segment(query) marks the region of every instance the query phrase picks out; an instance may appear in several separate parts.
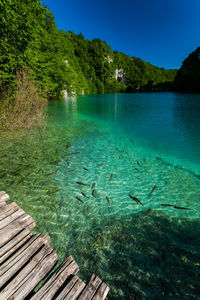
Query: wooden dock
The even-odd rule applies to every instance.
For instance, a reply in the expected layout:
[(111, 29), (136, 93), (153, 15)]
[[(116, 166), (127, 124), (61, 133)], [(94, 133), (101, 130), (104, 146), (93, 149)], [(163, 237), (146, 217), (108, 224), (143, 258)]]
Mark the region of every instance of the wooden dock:
[[(20, 299), (44, 300), (54, 299), (61, 300), (72, 300), (76, 299), (83, 300), (90, 300), (88, 299), (98, 300), (105, 299), (109, 291), (109, 287), (98, 277), (93, 274), (87, 286), (77, 275), (79, 268), (72, 256), (67, 257), (61, 265), (47, 278), (47, 276), (56, 264), (58, 258), (56, 252), (50, 247), (50, 237), (45, 234), (32, 234), (30, 230), (36, 226), (34, 220), (21, 209), (20, 209), (16, 203), (6, 204), (10, 197), (4, 192), (0, 192), (0, 300), (22, 300)], [(34, 288), (44, 279), (44, 282), (37, 292), (34, 292)]]

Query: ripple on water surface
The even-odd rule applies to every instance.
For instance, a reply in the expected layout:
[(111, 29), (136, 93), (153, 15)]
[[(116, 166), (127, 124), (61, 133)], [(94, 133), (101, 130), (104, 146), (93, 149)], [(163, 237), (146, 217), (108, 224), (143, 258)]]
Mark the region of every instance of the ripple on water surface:
[[(1, 150), (0, 189), (9, 193), (12, 201), (16, 201), (20, 206), (36, 220), (37, 226), (36, 231), (49, 233), (53, 246), (58, 253), (60, 260), (71, 253), (79, 264), (82, 278), (86, 280), (93, 271), (111, 286), (110, 299), (133, 299), (133, 294), (138, 299), (158, 299), (162, 297), (181, 299), (185, 297), (193, 299), (200, 293), (198, 280), (199, 274), (199, 244), (200, 180), (198, 174), (192, 170), (180, 165), (167, 157), (142, 146), (138, 141), (119, 130), (115, 132), (110, 124), (104, 121), (103, 126), (72, 114), (72, 119), (67, 121), (51, 123), (43, 130), (35, 130), (17, 135), (4, 137), (4, 142)], [(138, 199), (141, 203), (133, 199), (129, 195)], [(173, 206), (161, 206), (166, 203)]]

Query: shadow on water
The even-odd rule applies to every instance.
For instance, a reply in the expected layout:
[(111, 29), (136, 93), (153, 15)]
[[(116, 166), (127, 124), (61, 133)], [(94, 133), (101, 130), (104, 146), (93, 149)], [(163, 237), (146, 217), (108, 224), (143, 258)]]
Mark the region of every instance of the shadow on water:
[(191, 152), (193, 155), (193, 160), (200, 162), (199, 154), (200, 144), (199, 134), (200, 120), (199, 116), (200, 112), (200, 95), (198, 94), (192, 94), (194, 95), (189, 94), (188, 93), (187, 98), (185, 94), (178, 93), (174, 93), (174, 113), (176, 117), (179, 122), (180, 134), (184, 135)]
[[(157, 215), (156, 211), (147, 216), (143, 213), (120, 218), (114, 217), (102, 220), (101, 227), (95, 220), (89, 234), (79, 236), (78, 248), (74, 249), (74, 256), (81, 267), (81, 276), (88, 279), (88, 275), (94, 272), (110, 285), (111, 290), (108, 299), (159, 299), (163, 298), (170, 299), (196, 299), (200, 294), (199, 278), (200, 274), (200, 224), (199, 220), (181, 220), (177, 218), (171, 218), (164, 215)], [(69, 243), (68, 248), (74, 247)]]

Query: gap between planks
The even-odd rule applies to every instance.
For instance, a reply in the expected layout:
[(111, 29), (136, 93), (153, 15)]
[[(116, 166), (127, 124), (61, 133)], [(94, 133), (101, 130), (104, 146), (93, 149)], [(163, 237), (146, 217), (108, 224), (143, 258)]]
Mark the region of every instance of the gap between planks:
[(6, 204), (9, 199), (8, 195), (3, 190), (0, 194), (0, 300), (10, 299), (20, 300), (28, 297), (33, 300), (47, 300), (51, 299), (64, 300), (101, 300), (105, 299), (109, 291), (109, 287), (98, 277), (93, 274), (87, 286), (76, 274), (80, 270), (72, 255), (65, 259), (61, 266), (56, 269), (37, 292), (33, 294), (34, 288), (43, 280), (56, 264), (57, 260), (57, 255), (50, 246), (50, 239), (48, 235), (42, 234), (33, 235), (30, 230), (36, 226), (34, 220), (21, 209), (20, 209), (16, 203)]

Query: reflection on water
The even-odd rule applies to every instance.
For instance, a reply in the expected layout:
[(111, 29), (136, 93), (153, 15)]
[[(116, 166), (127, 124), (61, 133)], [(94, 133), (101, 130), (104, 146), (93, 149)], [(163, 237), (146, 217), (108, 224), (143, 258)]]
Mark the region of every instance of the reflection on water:
[(70, 98), (65, 101), (50, 103), (48, 110), (49, 120), (46, 128), (42, 130), (36, 129), (2, 137), (3, 141), (0, 154), (0, 190), (4, 190), (28, 213), (36, 220), (37, 226), (36, 231), (49, 233), (53, 246), (62, 260), (66, 255), (72, 254), (80, 266), (82, 279), (87, 279), (93, 271), (111, 286), (110, 299), (158, 299), (165, 297), (172, 299), (196, 298), (200, 292), (198, 283), (200, 243), (199, 239), (200, 183), (200, 171), (199, 122), (198, 113), (200, 104), (198, 95), (186, 95), (170, 93), (158, 93), (156, 94), (102, 95)]

